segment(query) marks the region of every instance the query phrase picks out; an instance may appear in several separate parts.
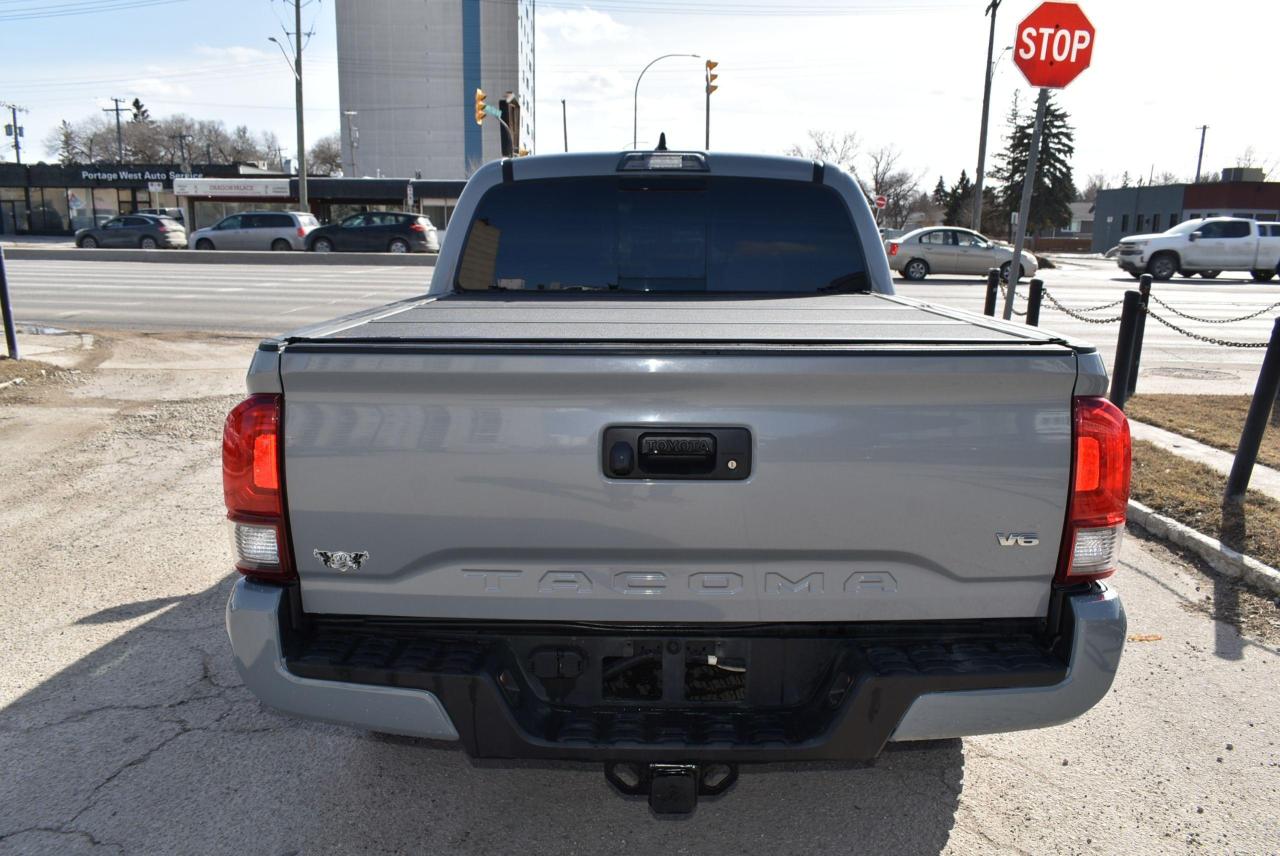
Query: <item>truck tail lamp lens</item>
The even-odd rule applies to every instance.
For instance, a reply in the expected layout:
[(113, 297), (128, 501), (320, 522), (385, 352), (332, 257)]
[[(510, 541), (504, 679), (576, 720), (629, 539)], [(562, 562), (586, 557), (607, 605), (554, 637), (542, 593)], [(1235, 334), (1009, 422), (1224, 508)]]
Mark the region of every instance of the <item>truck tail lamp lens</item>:
[(296, 230), (297, 237), (305, 237), (307, 233), (306, 229), (302, 226), (298, 226)]
[(227, 417), (223, 439), (223, 474), (224, 498), (232, 530), (232, 540), (238, 570), (249, 576), (276, 581), (291, 579), (296, 576), (289, 550), (282, 487), (282, 459), (280, 453), (281, 396), (272, 394), (254, 394), (236, 406)]
[(896, 242), (891, 242), (889, 245), (888, 254), (890, 257), (897, 256), (900, 246), (900, 244)]
[(421, 233), (425, 233), (426, 229), (425, 225), (420, 222), (414, 222), (408, 227), (412, 231)]
[(1115, 572), (1124, 529), (1130, 486), (1131, 458), (1131, 440), (1126, 415), (1103, 397), (1076, 397), (1073, 402), (1073, 437), (1072, 488), (1056, 580), (1061, 584), (1071, 584), (1101, 579)]

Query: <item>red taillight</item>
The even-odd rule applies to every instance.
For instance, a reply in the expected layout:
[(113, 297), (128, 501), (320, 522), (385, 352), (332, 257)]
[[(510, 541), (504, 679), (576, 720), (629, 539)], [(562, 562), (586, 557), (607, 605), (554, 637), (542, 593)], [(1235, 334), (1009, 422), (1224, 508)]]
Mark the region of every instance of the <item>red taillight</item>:
[(236, 406), (226, 418), (223, 440), (223, 475), (224, 497), (228, 518), (231, 522), (237, 569), (249, 576), (278, 581), (292, 579), (295, 575), (288, 544), (282, 488), (282, 458), (280, 454), (281, 396), (272, 394), (254, 394)]
[(409, 226), (411, 231), (418, 232), (425, 232), (426, 228), (423, 224), (419, 223), (414, 223)]
[(899, 250), (900, 244), (896, 242), (890, 242), (888, 250), (889, 257), (896, 256)]
[(301, 226), (299, 226), (296, 231), (298, 237), (303, 237), (307, 234), (305, 228)]
[(1131, 458), (1131, 440), (1127, 420), (1123, 412), (1104, 397), (1076, 397), (1073, 401), (1073, 437), (1072, 484), (1056, 580), (1060, 584), (1072, 584), (1105, 578), (1115, 572), (1125, 521), (1130, 488)]
[(166, 233), (168, 230), (166, 226), (161, 223), (156, 223), (156, 230), (161, 233)]

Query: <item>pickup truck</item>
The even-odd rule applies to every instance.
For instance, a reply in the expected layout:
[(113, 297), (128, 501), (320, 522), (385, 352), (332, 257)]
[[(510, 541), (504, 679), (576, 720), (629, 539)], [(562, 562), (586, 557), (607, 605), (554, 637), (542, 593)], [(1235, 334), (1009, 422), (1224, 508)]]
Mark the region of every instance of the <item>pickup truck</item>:
[(1264, 222), (1241, 218), (1219, 217), (1188, 220), (1162, 233), (1130, 236), (1120, 241), (1116, 257), (1118, 266), (1136, 278), (1147, 272), (1156, 280), (1168, 280), (1176, 273), (1188, 278), (1197, 274), (1212, 280), (1224, 271), (1248, 271), (1256, 281), (1266, 282), (1274, 276), (1280, 263), (1280, 223)]
[(224, 493), (239, 573), (226, 610), (231, 647), (244, 684), (266, 705), (295, 715), (389, 733), (460, 742), (474, 758), (601, 761), (608, 781), (626, 794), (647, 794), (655, 812), (691, 811), (699, 795), (723, 793), (745, 762), (873, 759), (886, 744), (1052, 726), (1083, 714), (1109, 691), (1125, 639), (1125, 615), (1107, 579), (1114, 572), (1128, 504), (1130, 439), (1124, 415), (1106, 400), (1106, 371), (1095, 348), (1046, 331), (896, 296), (873, 217), (855, 181), (833, 165), (794, 158), (660, 151), (526, 157), (486, 164), (468, 180), (428, 289), (421, 296), (262, 341), (248, 371), (248, 397), (228, 415), (223, 442)]

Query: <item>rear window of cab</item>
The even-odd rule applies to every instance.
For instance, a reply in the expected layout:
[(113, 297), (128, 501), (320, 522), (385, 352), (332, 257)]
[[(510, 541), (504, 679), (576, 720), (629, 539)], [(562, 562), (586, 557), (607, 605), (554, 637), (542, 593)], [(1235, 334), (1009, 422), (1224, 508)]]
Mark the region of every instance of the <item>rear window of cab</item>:
[(491, 188), (481, 200), (467, 234), (454, 284), (457, 291), (725, 293), (784, 294), (865, 291), (869, 289), (861, 243), (847, 206), (835, 189), (809, 182), (706, 176), (650, 176), (626, 175), (508, 182)]

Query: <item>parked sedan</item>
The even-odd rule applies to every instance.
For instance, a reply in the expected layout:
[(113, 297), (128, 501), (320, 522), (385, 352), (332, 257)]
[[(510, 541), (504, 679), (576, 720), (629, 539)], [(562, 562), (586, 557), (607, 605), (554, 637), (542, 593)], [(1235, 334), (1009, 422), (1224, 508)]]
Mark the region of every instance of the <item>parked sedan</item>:
[(75, 233), (75, 245), (84, 248), (136, 248), (147, 249), (170, 248), (185, 248), (189, 242), (183, 225), (169, 218), (152, 215), (130, 214), (110, 218), (99, 226), (81, 229)]
[(245, 212), (228, 216), (212, 226), (196, 230), (190, 237), (191, 245), (197, 250), (262, 250), (283, 251), (304, 249), (307, 235), (319, 225), (315, 217), (308, 212), (269, 211), (265, 212)]
[[(886, 248), (891, 269), (900, 273), (908, 280), (919, 281), (932, 274), (984, 275), (992, 266), (999, 268), (1003, 279), (1007, 281), (1011, 269), (1014, 252), (1013, 248), (992, 241), (979, 233), (966, 229), (950, 227), (936, 227), (915, 230), (887, 243)], [(1020, 278), (1032, 276), (1037, 271), (1037, 262), (1033, 254), (1023, 251)]]
[(337, 223), (323, 226), (309, 234), (307, 240), (308, 249), (317, 252), (350, 251), (405, 253), (410, 252), (439, 252), (439, 243), (436, 229), (427, 217), (405, 212), (365, 212), (350, 216)]

